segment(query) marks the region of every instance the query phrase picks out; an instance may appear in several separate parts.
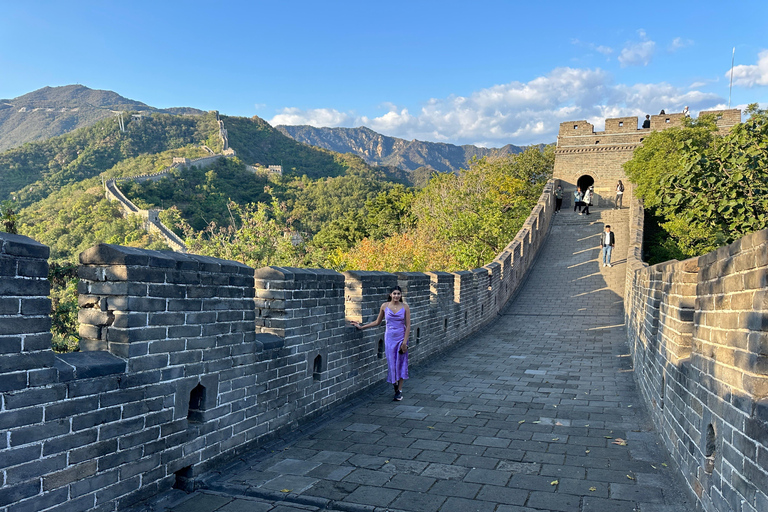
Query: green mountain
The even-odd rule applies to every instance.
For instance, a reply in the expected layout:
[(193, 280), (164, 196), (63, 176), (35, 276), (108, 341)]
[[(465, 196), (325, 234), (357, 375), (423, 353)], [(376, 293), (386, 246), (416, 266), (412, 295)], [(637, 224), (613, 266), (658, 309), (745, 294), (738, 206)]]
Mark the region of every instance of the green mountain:
[[(103, 119), (90, 126), (40, 142), (32, 142), (0, 154), (0, 200), (13, 199), (23, 206), (42, 199), (66, 186), (98, 175), (125, 160), (145, 155), (207, 143), (214, 144), (218, 137), (218, 125), (215, 112), (198, 116), (178, 116), (166, 114), (143, 116), (141, 120), (125, 119), (125, 132), (121, 131), (115, 119)], [(139, 174), (155, 170), (135, 168), (124, 172)], [(170, 156), (165, 165), (169, 165), (172, 160)]]
[(521, 153), (524, 148), (512, 145), (507, 145), (501, 148), (486, 148), (469, 145), (458, 146), (445, 143), (437, 143), (414, 140), (410, 141), (380, 134), (366, 127), (352, 128), (318, 128), (304, 125), (300, 126), (281, 125), (276, 128), (286, 135), (300, 142), (341, 153), (352, 153), (358, 155), (371, 165), (389, 166), (412, 171), (422, 167), (427, 167), (442, 172), (456, 172), (465, 166), (473, 157), (496, 156)]
[(91, 125), (105, 118), (114, 117), (113, 111), (137, 111), (149, 113), (162, 113), (199, 115), (205, 112), (187, 107), (164, 109), (157, 109), (138, 101), (127, 99), (112, 91), (95, 90), (79, 85), (68, 85), (60, 87), (46, 87), (12, 99), (0, 99), (0, 152), (34, 141), (43, 140)]
[[(204, 146), (220, 152), (219, 118), (227, 130), (230, 147), (236, 151), (237, 157), (224, 159), (202, 168), (176, 169), (160, 181), (120, 182), (121, 190), (141, 208), (169, 208), (176, 205), (182, 219), (197, 230), (203, 230), (211, 223), (226, 227), (233, 219), (228, 204), (230, 200), (240, 204), (279, 201), (296, 228), (313, 233), (348, 209), (357, 208), (403, 176), (385, 168), (372, 168), (356, 155), (345, 155), (303, 144), (287, 137), (259, 118), (219, 117), (214, 111), (195, 116), (153, 113), (137, 119), (126, 116), (125, 132), (113, 118), (99, 120), (95, 124), (44, 141), (34, 142), (0, 153), (0, 202), (11, 199), (20, 210), (19, 223), (21, 232), (51, 246), (53, 260), (73, 261), (84, 248), (100, 242), (158, 248), (165, 247), (162, 240), (145, 232), (136, 218), (123, 218), (119, 206), (106, 200), (101, 181), (102, 177), (127, 177), (153, 173), (167, 168), (175, 157), (196, 158), (209, 155)], [(248, 165), (283, 165), (283, 176), (270, 176), (253, 172)]]

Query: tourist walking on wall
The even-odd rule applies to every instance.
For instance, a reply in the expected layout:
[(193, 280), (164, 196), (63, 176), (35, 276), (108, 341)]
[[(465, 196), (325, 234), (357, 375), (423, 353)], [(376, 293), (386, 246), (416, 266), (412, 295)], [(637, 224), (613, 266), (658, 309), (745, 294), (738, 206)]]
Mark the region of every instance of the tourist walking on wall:
[(576, 212), (578, 206), (578, 209), (580, 213), (583, 205), (581, 201), (582, 201), (582, 194), (581, 190), (578, 186), (577, 188), (574, 192), (574, 210), (572, 211)]
[(556, 202), (555, 209), (555, 213), (559, 212), (561, 208), (563, 199), (563, 191), (562, 186), (558, 185), (555, 191), (555, 196)]
[(408, 341), (410, 329), (410, 310), (408, 305), (402, 301), (402, 289), (396, 285), (390, 292), (386, 302), (381, 305), (377, 320), (361, 326), (358, 322), (352, 322), (352, 325), (361, 330), (369, 327), (378, 326), (386, 317), (385, 342), (385, 350), (388, 367), (387, 382), (393, 384), (394, 390), (394, 401), (400, 401), (403, 397), (402, 391), (404, 379), (408, 379)]
[(618, 180), (616, 191), (615, 205), (615, 209), (620, 209), (622, 206), (623, 200), (624, 186), (621, 180)]
[(603, 267), (611, 267), (611, 256), (612, 250), (615, 244), (615, 237), (610, 225), (606, 225), (604, 231), (601, 235), (602, 259)]
[(643, 122), (642, 127), (643, 129), (647, 129), (651, 127), (650, 115), (646, 115), (646, 117), (644, 121)]
[(584, 208), (581, 213), (583, 215), (590, 215), (589, 208), (592, 201), (593, 192), (591, 187), (585, 191), (582, 201), (584, 205)]

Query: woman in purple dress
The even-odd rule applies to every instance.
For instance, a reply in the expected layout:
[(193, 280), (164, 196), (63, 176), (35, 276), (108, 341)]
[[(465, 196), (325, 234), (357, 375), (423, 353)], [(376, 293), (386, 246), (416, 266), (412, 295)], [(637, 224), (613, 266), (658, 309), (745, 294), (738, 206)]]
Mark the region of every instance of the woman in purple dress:
[(387, 382), (393, 384), (395, 394), (393, 400), (398, 401), (403, 399), (402, 390), (404, 380), (408, 378), (408, 340), (410, 329), (410, 307), (402, 301), (402, 289), (396, 285), (391, 291), (386, 302), (381, 307), (377, 319), (363, 326), (356, 321), (351, 324), (361, 330), (369, 327), (378, 326), (386, 317), (385, 347), (388, 369)]

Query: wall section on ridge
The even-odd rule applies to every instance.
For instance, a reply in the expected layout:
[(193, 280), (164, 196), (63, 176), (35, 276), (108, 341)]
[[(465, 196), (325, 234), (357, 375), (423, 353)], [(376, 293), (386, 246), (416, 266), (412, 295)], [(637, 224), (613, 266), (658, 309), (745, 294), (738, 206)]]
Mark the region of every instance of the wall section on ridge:
[(349, 320), (373, 320), (390, 287), (399, 283), (412, 310), (411, 357), (416, 364), (449, 347), (491, 322), (515, 293), (548, 232), (554, 208), (553, 184), (550, 180), (520, 233), (490, 265), (468, 271), (415, 273), (351, 272), (270, 267), (255, 270), (235, 262), (199, 256), (99, 244), (81, 254), (79, 293), (82, 353), (56, 355), (50, 350), (47, 247), (25, 237), (0, 233), (0, 452), (0, 512), (121, 509), (176, 485), (190, 489), (196, 477), (219, 463), (286, 432), (380, 382), (387, 373), (383, 349), (383, 327), (360, 332), (347, 324)]

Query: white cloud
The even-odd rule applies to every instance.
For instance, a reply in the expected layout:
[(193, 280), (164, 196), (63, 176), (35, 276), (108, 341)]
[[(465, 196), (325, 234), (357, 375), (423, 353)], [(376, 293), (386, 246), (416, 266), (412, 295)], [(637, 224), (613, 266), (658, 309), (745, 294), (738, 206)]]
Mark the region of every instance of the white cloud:
[(304, 110), (294, 107), (285, 108), (277, 115), (270, 120), (271, 125), (309, 125), (317, 127), (333, 127), (347, 125), (353, 122), (354, 118), (349, 114), (341, 112), (335, 109), (329, 109), (323, 108)]
[(691, 46), (694, 44), (693, 40), (681, 38), (682, 37), (676, 37), (670, 44), (668, 47), (668, 52), (672, 53), (680, 49)]
[(613, 53), (614, 50), (612, 48), (605, 46), (601, 45), (595, 47), (595, 50), (602, 54), (607, 56)]
[(578, 39), (572, 39), (571, 44), (584, 47), (602, 54), (602, 55), (607, 56), (611, 55), (614, 51), (613, 48), (603, 45), (597, 45), (594, 43), (581, 41)]
[(656, 49), (656, 43), (653, 41), (641, 41), (643, 42), (632, 43), (623, 48), (618, 58), (621, 67), (636, 66), (647, 66), (651, 61)]
[[(733, 84), (750, 88), (756, 86), (763, 86), (768, 85), (768, 50), (764, 50), (758, 54), (758, 62), (754, 65), (743, 65), (735, 66), (733, 70)], [(730, 79), (730, 70), (724, 75)]]
[[(520, 145), (555, 141), (560, 122), (585, 119), (600, 129), (606, 117), (639, 116), (656, 113), (662, 108), (670, 112), (681, 111), (683, 106), (688, 105), (695, 111), (709, 108), (724, 101), (721, 97), (686, 87), (680, 88), (666, 83), (646, 84), (614, 84), (612, 75), (604, 70), (561, 67), (527, 82), (515, 81), (478, 90), (466, 96), (453, 96), (429, 99), (417, 112), (387, 103), (388, 112), (380, 116), (360, 117), (330, 109), (287, 109), (271, 120), (271, 124), (312, 124), (316, 126), (367, 126), (376, 131), (401, 138), (451, 142), (460, 144), (481, 141), (484, 145), (499, 146), (509, 143)], [(325, 124), (319, 122), (323, 117), (332, 121)]]

